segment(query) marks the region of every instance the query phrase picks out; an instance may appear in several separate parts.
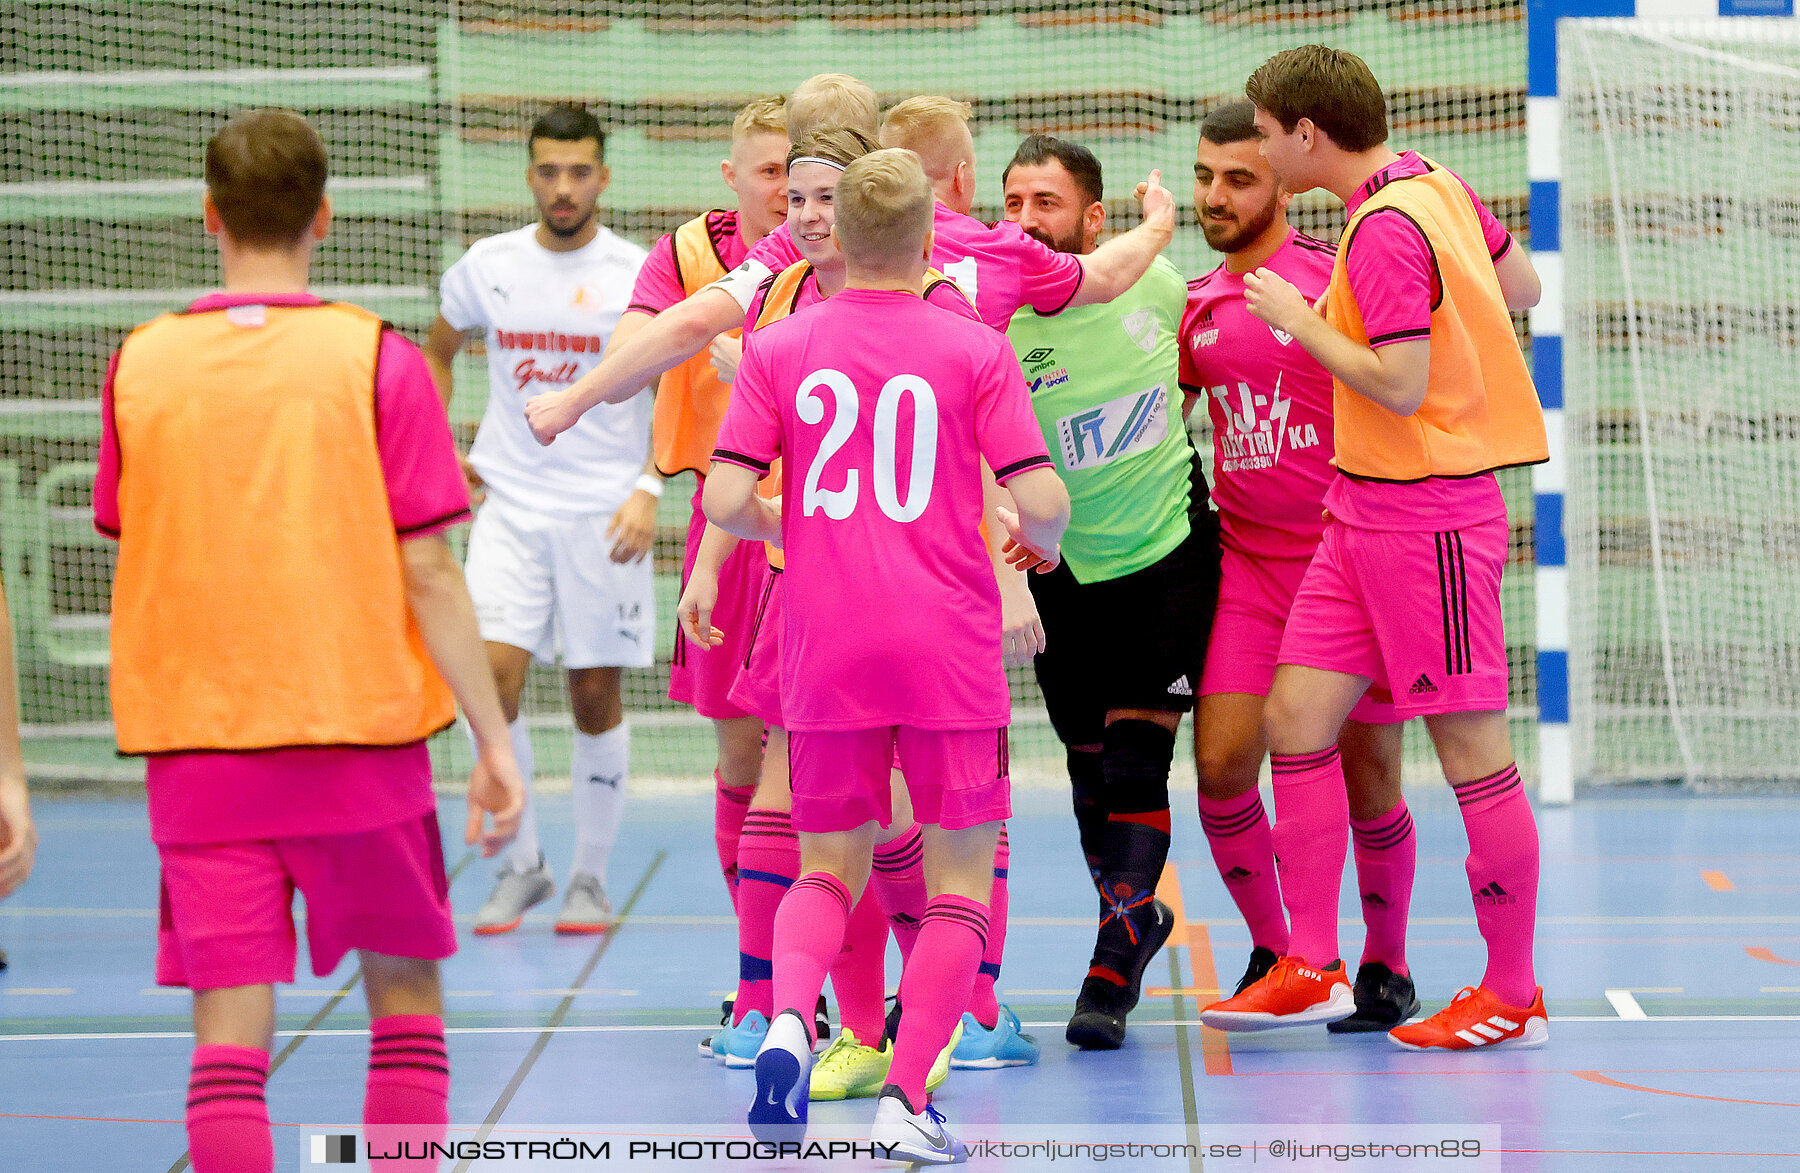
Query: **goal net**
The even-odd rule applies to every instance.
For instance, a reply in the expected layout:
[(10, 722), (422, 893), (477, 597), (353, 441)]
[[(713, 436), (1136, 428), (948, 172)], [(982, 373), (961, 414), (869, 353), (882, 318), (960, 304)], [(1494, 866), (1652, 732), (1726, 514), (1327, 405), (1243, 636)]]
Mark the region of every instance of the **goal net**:
[(1788, 20), (1687, 21), (1565, 20), (1559, 38), (1568, 449), (1567, 528), (1570, 593), (1570, 700), (1575, 774), (1597, 779), (1681, 777), (1697, 783), (1800, 778), (1800, 366), (1800, 31)]
[[(1001, 171), (1023, 135), (1043, 130), (1088, 144), (1104, 163), (1110, 228), (1134, 225), (1133, 182), (1161, 167), (1182, 211), (1171, 258), (1191, 277), (1216, 265), (1191, 213), (1190, 178), (1199, 121), (1276, 50), (1322, 41), (1363, 55), (1387, 88), (1395, 140), (1456, 167), (1516, 233), (1526, 228), (1524, 0), (1205, 0), (983, 0), (490, 0), (132, 0), (30, 0), (0, 7), (0, 211), (12, 245), (0, 255), (0, 561), (15, 619), (31, 762), (36, 775), (135, 775), (142, 767), (113, 758), (105, 695), (107, 607), (112, 551), (89, 530), (86, 510), (98, 429), (97, 398), (108, 356), (134, 323), (182, 304), (217, 279), (198, 213), (203, 143), (232, 112), (250, 105), (291, 105), (315, 121), (332, 152), (335, 228), (316, 258), (315, 279), (325, 294), (369, 305), (419, 341), (436, 311), (436, 280), (474, 239), (531, 222), (535, 212), (524, 183), (526, 129), (549, 101), (583, 102), (607, 128), (612, 184), (601, 200), (604, 223), (642, 245), (729, 196), (718, 175), (734, 111), (752, 97), (786, 92), (812, 72), (843, 71), (871, 82), (885, 105), (914, 93), (941, 93), (974, 103), (979, 217), (1001, 216)], [(626, 674), (636, 777), (706, 781), (715, 759), (711, 727), (665, 697), (690, 479), (680, 479), (664, 495), (656, 548), (658, 665)], [(1506, 591), (1518, 747), (1529, 756), (1536, 709), (1530, 491), (1525, 475), (1506, 478), (1515, 535)], [(1018, 716), (1012, 760), (1021, 779), (1060, 777), (1063, 762), (1027, 669), (1013, 674)], [(543, 774), (566, 772), (569, 740), (561, 674), (535, 668), (526, 694)], [(466, 443), (486, 399), (485, 362), (478, 340), (459, 360), (453, 419)], [(1343, 220), (1334, 200), (1314, 195), (1296, 201), (1292, 217), (1311, 234), (1334, 240)], [(441, 777), (467, 771), (467, 744), (453, 731), (435, 745)]]

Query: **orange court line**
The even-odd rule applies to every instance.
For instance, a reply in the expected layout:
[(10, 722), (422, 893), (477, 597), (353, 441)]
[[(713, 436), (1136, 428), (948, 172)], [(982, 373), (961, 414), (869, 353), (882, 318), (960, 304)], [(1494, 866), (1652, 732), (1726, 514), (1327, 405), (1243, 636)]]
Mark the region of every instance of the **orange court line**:
[(1701, 877), (1713, 891), (1733, 891), (1735, 886), (1730, 879), (1721, 872), (1714, 870), (1701, 871)]
[(1164, 903), (1172, 911), (1174, 924), (1172, 932), (1166, 943), (1166, 947), (1181, 947), (1190, 945), (1189, 933), (1177, 867), (1173, 862), (1167, 862), (1164, 867), (1157, 884), (1156, 898)]
[(1765, 947), (1752, 947), (1746, 946), (1746, 951), (1748, 955), (1755, 959), (1768, 962), (1793, 966), (1800, 966), (1800, 962), (1781, 957), (1775, 954), (1769, 949)]
[(1724, 1102), (1760, 1106), (1778, 1106), (1800, 1108), (1800, 1103), (1764, 1101), (1712, 1096), (1662, 1089), (1627, 1083), (1612, 1079), (1596, 1071), (1574, 1071), (1570, 1073), (1580, 1079), (1605, 1086), (1647, 1093), (1717, 1102)]

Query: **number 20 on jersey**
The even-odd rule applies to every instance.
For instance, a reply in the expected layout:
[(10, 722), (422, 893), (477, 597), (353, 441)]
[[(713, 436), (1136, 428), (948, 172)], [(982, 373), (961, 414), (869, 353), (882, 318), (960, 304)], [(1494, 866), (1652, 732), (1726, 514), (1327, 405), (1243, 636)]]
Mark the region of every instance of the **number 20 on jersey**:
[[(935, 475), (939, 421), (935, 392), (928, 382), (916, 375), (901, 374), (887, 380), (876, 397), (870, 477), (876, 503), (884, 515), (897, 522), (910, 523), (922, 515), (930, 503)], [(860, 412), (860, 395), (849, 377), (836, 369), (826, 368), (811, 373), (796, 390), (796, 411), (802, 423), (815, 426), (825, 423), (828, 411), (831, 417), (824, 437), (803, 479), (802, 517), (822, 510), (830, 520), (843, 520), (851, 516), (860, 502), (861, 468), (844, 468), (842, 489), (825, 489), (819, 483), (854, 432)], [(899, 490), (898, 431), (901, 402), (906, 395), (913, 400), (911, 460), (904, 498)]]

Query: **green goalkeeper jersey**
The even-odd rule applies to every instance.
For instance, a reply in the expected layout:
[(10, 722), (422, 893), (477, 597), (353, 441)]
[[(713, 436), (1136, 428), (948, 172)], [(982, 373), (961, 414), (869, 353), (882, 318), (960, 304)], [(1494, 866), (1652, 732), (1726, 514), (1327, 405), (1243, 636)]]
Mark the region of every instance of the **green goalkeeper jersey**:
[(1178, 405), (1179, 328), (1186, 301), (1186, 286), (1177, 268), (1160, 256), (1141, 280), (1112, 302), (1075, 308), (1047, 318), (1026, 307), (1015, 313), (1007, 331), (1031, 391), (1031, 401), (1049, 449), (1072, 500), (1072, 520), (1062, 540), (1062, 554), (1079, 583), (1113, 580), (1157, 562), (1188, 537), (1190, 505), (1204, 506), (1204, 490)]

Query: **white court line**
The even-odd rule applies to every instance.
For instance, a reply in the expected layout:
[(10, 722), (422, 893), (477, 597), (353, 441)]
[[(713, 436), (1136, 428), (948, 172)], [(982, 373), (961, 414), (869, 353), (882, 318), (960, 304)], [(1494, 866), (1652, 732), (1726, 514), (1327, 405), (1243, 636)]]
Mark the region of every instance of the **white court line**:
[(1638, 1003), (1630, 990), (1624, 989), (1608, 989), (1603, 992), (1621, 1019), (1634, 1020), (1647, 1020), (1648, 1016)]
[(0, 994), (5, 994), (25, 996), (66, 996), (75, 994), (74, 988), (31, 988), (27, 987), (15, 988), (0, 987)]
[(1760, 988), (1760, 992), (1767, 993), (1781, 993), (1785, 994), (1796, 993), (1800, 993), (1800, 987), (1792, 986), (1766, 986)]
[[(445, 1027), (445, 1035), (502, 1035), (706, 1032), (708, 1024), (683, 1023), (679, 1024), (629, 1024), (474, 1027)], [(12, 1042), (66, 1042), (148, 1040), (192, 1040), (192, 1031), (13, 1034), (0, 1033), (0, 1044)], [(1646, 1019), (1655, 1024), (1775, 1023), (1800, 1022), (1800, 1014), (1784, 1015), (1673, 1015)], [(334, 1029), (309, 1031), (276, 1031), (276, 1037), (287, 1038), (305, 1034), (318, 1037), (368, 1037), (368, 1028)], [(1635, 1021), (1611, 1015), (1587, 1016), (1552, 1015), (1552, 1022), (1614, 1024)], [(1193, 1029), (1197, 1024), (1193, 1019), (1132, 1021), (1133, 1028)], [(1066, 1025), (1066, 1019), (1022, 1021), (1025, 1028), (1048, 1029)]]
[(562, 989), (538, 989), (522, 991), (526, 996), (543, 996), (572, 997), (596, 995), (625, 996), (640, 996), (640, 990), (631, 989), (584, 988), (566, 988)]

